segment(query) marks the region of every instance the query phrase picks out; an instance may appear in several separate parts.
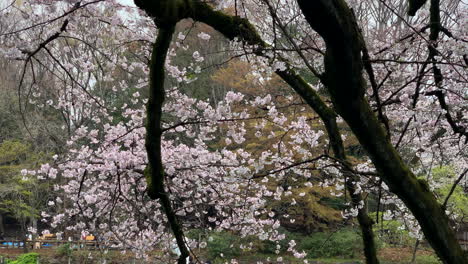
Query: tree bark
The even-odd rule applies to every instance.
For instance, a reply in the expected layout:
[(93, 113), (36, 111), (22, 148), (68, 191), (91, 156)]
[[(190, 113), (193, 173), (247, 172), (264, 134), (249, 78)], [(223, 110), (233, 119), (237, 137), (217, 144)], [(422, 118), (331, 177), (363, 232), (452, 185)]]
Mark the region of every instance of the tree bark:
[(421, 240), (417, 239), (414, 246), (412, 256), (411, 262), (409, 263), (414, 263), (416, 259), (416, 256), (418, 248), (420, 241)]
[(376, 168), (384, 182), (389, 186), (390, 190), (398, 196), (411, 211), (418, 221), (428, 241), (444, 263), (467, 263), (467, 259), (460, 246), (450, 225), (449, 220), (443, 209), (429, 189), (425, 181), (418, 180), (405, 163), (401, 159), (399, 155), (386, 137), (385, 132), (378, 121), (364, 96), (366, 84), (362, 76), (363, 67), (361, 57), (362, 39), (352, 12), (343, 0), (318, 0), (312, 1), (298, 0), (299, 5), (311, 27), (324, 38), (327, 48), (325, 59), (325, 79), (334, 104), (338, 112), (346, 121), (362, 145), (368, 152)]
[[(305, 100), (320, 117), (324, 123), (327, 131), (331, 146), (333, 150), (335, 157), (343, 162), (347, 168), (351, 167), (345, 152), (343, 142), (341, 138), (340, 131), (336, 122), (336, 115), (334, 111), (327, 106), (307, 83), (290, 70), (289, 72), (277, 71), (277, 74), (281, 77)], [(346, 180), (346, 187), (350, 194), (352, 206), (358, 208), (358, 213), (357, 217), (361, 230), (364, 248), (364, 252), (367, 264), (378, 264), (377, 251), (374, 232), (372, 227), (374, 223), (367, 213), (366, 208), (360, 208), (360, 202), (364, 201), (362, 196), (360, 193), (356, 193), (356, 187), (355, 183), (359, 180), (355, 174), (345, 168), (344, 173)]]
[(0, 236), (2, 236), (3, 237), (5, 233), (4, 218), (3, 214), (1, 212), (0, 214)]
[(164, 211), (176, 240), (178, 246), (181, 253), (178, 260), (178, 264), (185, 264), (185, 260), (189, 255), (189, 251), (185, 243), (184, 238), (183, 230), (172, 207), (168, 194), (165, 189), (164, 171), (161, 154), (161, 141), (162, 131), (161, 126), (162, 108), (165, 97), (164, 82), (165, 74), (164, 67), (167, 52), (172, 39), (172, 37), (175, 27), (175, 25), (166, 25), (163, 27), (159, 27), (159, 30), (156, 41), (153, 46), (152, 55), (150, 65), (150, 83), (149, 87), (150, 91), (147, 105), (146, 146), (148, 157), (148, 165), (145, 172), (148, 188), (148, 195), (153, 199), (158, 199)]

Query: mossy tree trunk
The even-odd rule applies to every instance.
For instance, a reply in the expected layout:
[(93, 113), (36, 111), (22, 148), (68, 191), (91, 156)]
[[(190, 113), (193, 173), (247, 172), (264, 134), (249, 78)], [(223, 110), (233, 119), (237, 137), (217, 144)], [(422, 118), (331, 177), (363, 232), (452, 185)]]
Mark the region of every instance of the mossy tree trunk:
[(312, 1), (298, 0), (299, 5), (311, 27), (323, 37), (327, 48), (325, 59), (325, 80), (333, 102), (338, 112), (346, 121), (362, 145), (368, 152), (383, 181), (389, 186), (390, 190), (398, 196), (411, 211), (418, 221), (428, 241), (444, 263), (462, 264), (468, 262), (460, 246), (450, 225), (449, 220), (443, 209), (429, 189), (426, 182), (418, 180), (401, 158), (386, 136), (384, 131), (364, 96), (366, 84), (362, 76), (362, 64), (361, 51), (363, 43), (354, 16), (344, 0), (318, 0)]
[(162, 108), (165, 97), (164, 82), (165, 75), (164, 66), (167, 53), (175, 28), (175, 24), (168, 24), (163, 26), (159, 27), (158, 35), (153, 47), (150, 65), (150, 73), (149, 96), (147, 106), (146, 143), (145, 142), (148, 158), (148, 165), (145, 172), (148, 188), (148, 195), (153, 199), (158, 199), (164, 211), (176, 240), (179, 249), (181, 253), (178, 260), (178, 264), (186, 264), (185, 260), (189, 255), (189, 251), (185, 243), (183, 230), (172, 207), (168, 194), (165, 189), (165, 183), (164, 168), (162, 163), (161, 150), (161, 144), (162, 130), (161, 126)]
[(350, 194), (351, 198), (351, 203), (353, 207), (358, 208), (358, 213), (357, 217), (361, 230), (364, 248), (364, 252), (367, 264), (375, 264), (379, 263), (377, 256), (377, 248), (375, 242), (375, 238), (372, 226), (374, 223), (367, 213), (366, 208), (361, 205), (361, 201), (364, 202), (362, 195), (356, 192), (356, 187), (355, 183), (360, 179), (355, 174), (346, 168), (350, 168), (351, 166), (346, 155), (339, 128), (336, 122), (336, 115), (334, 111), (325, 104), (311, 87), (299, 76), (295, 74), (292, 70), (286, 71), (277, 71), (277, 74), (291, 86), (308, 104), (319, 115), (325, 126), (335, 157), (345, 164), (344, 174), (346, 179), (346, 187)]

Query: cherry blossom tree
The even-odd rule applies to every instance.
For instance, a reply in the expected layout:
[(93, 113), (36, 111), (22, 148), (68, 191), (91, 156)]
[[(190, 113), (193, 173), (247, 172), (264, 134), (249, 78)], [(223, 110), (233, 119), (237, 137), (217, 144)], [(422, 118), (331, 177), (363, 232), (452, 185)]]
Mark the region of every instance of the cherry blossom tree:
[[(26, 1), (20, 5), (12, 1), (0, 10), (12, 24), (2, 19), (0, 39), (2, 56), (10, 59), (24, 61), (19, 93), (42, 91), (35, 81), (36, 66), (47, 69), (56, 76), (57, 89), (53, 91), (47, 105), (65, 114), (70, 135), (68, 155), (58, 158), (55, 166), (43, 165), (38, 174), (46, 178), (62, 177), (69, 180), (56, 188), (63, 190), (74, 206), (59, 212), (47, 214), (53, 227), (64, 224), (70, 229), (100, 232), (104, 238), (117, 240), (141, 253), (172, 239), (171, 231), (181, 252), (178, 263), (183, 263), (190, 254), (190, 242), (184, 237), (184, 227), (210, 226), (237, 231), (244, 236), (254, 234), (261, 239), (280, 240), (278, 216), (265, 208), (267, 198), (280, 199), (289, 193), (284, 188), (270, 190), (265, 182), (291, 177), (311, 179), (310, 169), (320, 170), (334, 176), (332, 181), (324, 181), (320, 185), (334, 185), (335, 191), (349, 193), (352, 202), (344, 217), (357, 217), (363, 234), (367, 263), (378, 263), (372, 230), (373, 220), (366, 214), (364, 198), (368, 192), (378, 194), (380, 203), (395, 203), (415, 235), (421, 237), (419, 228), (444, 263), (462, 263), (467, 260), (457, 241), (446, 210), (447, 202), (440, 204), (434, 196), (431, 174), (435, 167), (450, 164), (459, 176), (454, 184), (458, 184), (466, 174), (467, 117), (466, 112), (466, 7), (459, 1), (386, 1), (369, 0), (363, 1), (274, 1), (270, 0), (224, 1), (212, 4), (201, 1), (155, 1), (135, 0), (136, 9), (113, 1), (49, 1)], [(173, 63), (177, 53), (187, 49), (183, 34), (176, 32), (176, 24), (186, 19), (207, 24), (229, 40), (229, 56), (242, 58), (253, 65), (255, 81), (262, 83), (276, 74), (301, 97), (288, 97), (284, 108), (269, 95), (250, 98), (235, 92), (228, 92), (223, 100), (217, 103), (188, 97), (176, 87), (165, 86), (165, 79), (170, 78), (181, 84), (193, 82), (192, 73), (199, 74), (204, 58), (197, 50), (190, 65), (180, 66)], [(239, 147), (250, 133), (260, 136), (270, 133), (277, 151), (265, 150), (256, 156)], [(355, 161), (346, 148), (343, 136), (355, 137), (366, 152), (365, 158)], [(293, 103), (302, 99), (322, 121), (323, 131), (311, 128), (309, 110)], [(225, 136), (223, 148), (213, 149), (214, 142)], [(210, 41), (210, 35), (199, 33), (201, 41)], [(288, 250), (298, 257), (305, 257), (291, 246)], [(290, 115), (291, 109), (300, 109), (298, 115)], [(122, 97), (128, 99), (122, 104), (115, 104)], [(65, 203), (61, 197), (50, 203)], [(275, 126), (275, 131), (269, 131), (268, 125)], [(317, 154), (324, 145), (329, 146)]]

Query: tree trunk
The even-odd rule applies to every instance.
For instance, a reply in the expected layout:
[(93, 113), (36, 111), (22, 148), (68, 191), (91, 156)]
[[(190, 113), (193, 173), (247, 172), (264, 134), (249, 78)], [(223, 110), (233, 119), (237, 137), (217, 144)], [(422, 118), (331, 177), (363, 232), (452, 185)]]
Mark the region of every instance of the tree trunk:
[(172, 207), (168, 194), (165, 189), (165, 180), (164, 171), (161, 154), (161, 143), (162, 131), (161, 126), (162, 108), (165, 97), (164, 83), (165, 61), (168, 49), (171, 42), (173, 33), (175, 28), (175, 24), (163, 27), (160, 27), (156, 41), (153, 46), (152, 55), (150, 65), (150, 89), (147, 107), (146, 139), (145, 143), (148, 157), (148, 165), (145, 170), (145, 174), (147, 181), (149, 198), (158, 199), (168, 220), (171, 229), (175, 237), (181, 253), (178, 260), (178, 264), (185, 264), (185, 259), (189, 256), (189, 252), (184, 240), (184, 236), (182, 228)]
[(22, 239), (21, 239), (23, 243), (23, 251), (24, 253), (28, 253), (28, 249), (27, 245), (28, 239), (27, 235), (26, 220), (21, 220), (21, 235)]
[(0, 213), (0, 237), (4, 237), (1, 239), (4, 239), (5, 231), (4, 221), (4, 217), (3, 214)]
[(364, 44), (352, 12), (343, 0), (318, 0), (312, 1), (298, 0), (299, 5), (311, 27), (324, 38), (327, 48), (325, 59), (325, 78), (326, 84), (338, 113), (344, 118), (362, 145), (368, 152), (377, 170), (392, 192), (400, 198), (411, 211), (418, 221), (428, 241), (444, 263), (457, 264), (468, 263), (451, 227), (448, 218), (443, 209), (429, 189), (426, 182), (417, 180), (406, 164), (402, 160), (387, 138), (364, 95), (366, 84), (362, 76), (362, 68), (361, 49)]
[(419, 245), (420, 241), (421, 240), (417, 239), (414, 246), (413, 251), (411, 263), (414, 263), (416, 259), (417, 250)]
[[(296, 91), (312, 108), (320, 117), (324, 123), (326, 128), (332, 149), (336, 158), (342, 161), (347, 167), (351, 167), (347, 157), (345, 151), (339, 128), (336, 122), (336, 113), (326, 105), (309, 85), (291, 70), (286, 71), (277, 71), (276, 73)], [(369, 217), (365, 208), (359, 208), (360, 202), (364, 200), (361, 194), (356, 192), (355, 182), (359, 180), (357, 176), (350, 171), (345, 169), (344, 173), (346, 178), (346, 187), (350, 194), (351, 198), (352, 206), (358, 208), (358, 215), (357, 217), (361, 230), (364, 248), (364, 252), (367, 264), (378, 264), (377, 251), (375, 240), (375, 236), (372, 227), (374, 223), (372, 219)]]

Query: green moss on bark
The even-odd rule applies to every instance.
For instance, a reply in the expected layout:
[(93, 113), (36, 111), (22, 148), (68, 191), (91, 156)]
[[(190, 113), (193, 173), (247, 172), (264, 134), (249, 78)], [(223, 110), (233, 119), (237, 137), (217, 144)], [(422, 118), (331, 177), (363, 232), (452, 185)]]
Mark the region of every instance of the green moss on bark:
[(164, 80), (164, 65), (168, 49), (171, 42), (175, 27), (175, 23), (171, 25), (160, 27), (156, 41), (153, 47), (150, 65), (150, 75), (149, 96), (147, 106), (146, 141), (145, 144), (148, 156), (148, 165), (144, 172), (147, 181), (148, 195), (153, 199), (158, 199), (162, 207), (167, 218), (181, 253), (178, 260), (178, 264), (185, 264), (185, 259), (189, 256), (189, 252), (185, 242), (182, 227), (179, 223), (171, 204), (169, 197), (164, 187), (164, 168), (162, 163), (161, 150), (161, 142), (162, 130), (161, 126), (162, 108), (165, 99)]
[(346, 121), (360, 142), (369, 154), (377, 170), (390, 189), (394, 193), (406, 204), (418, 221), (427, 239), (438, 255), (444, 263), (468, 263), (451, 227), (448, 218), (433, 195), (424, 184), (420, 184), (414, 175), (404, 163), (385, 135), (384, 131), (363, 95), (366, 85), (362, 77), (362, 63), (360, 53), (360, 42), (359, 29), (353, 28), (356, 24), (351, 12), (343, 0), (320, 0), (314, 1), (298, 0), (299, 5), (309, 23), (325, 40), (327, 47), (325, 62), (327, 85), (336, 109)]

